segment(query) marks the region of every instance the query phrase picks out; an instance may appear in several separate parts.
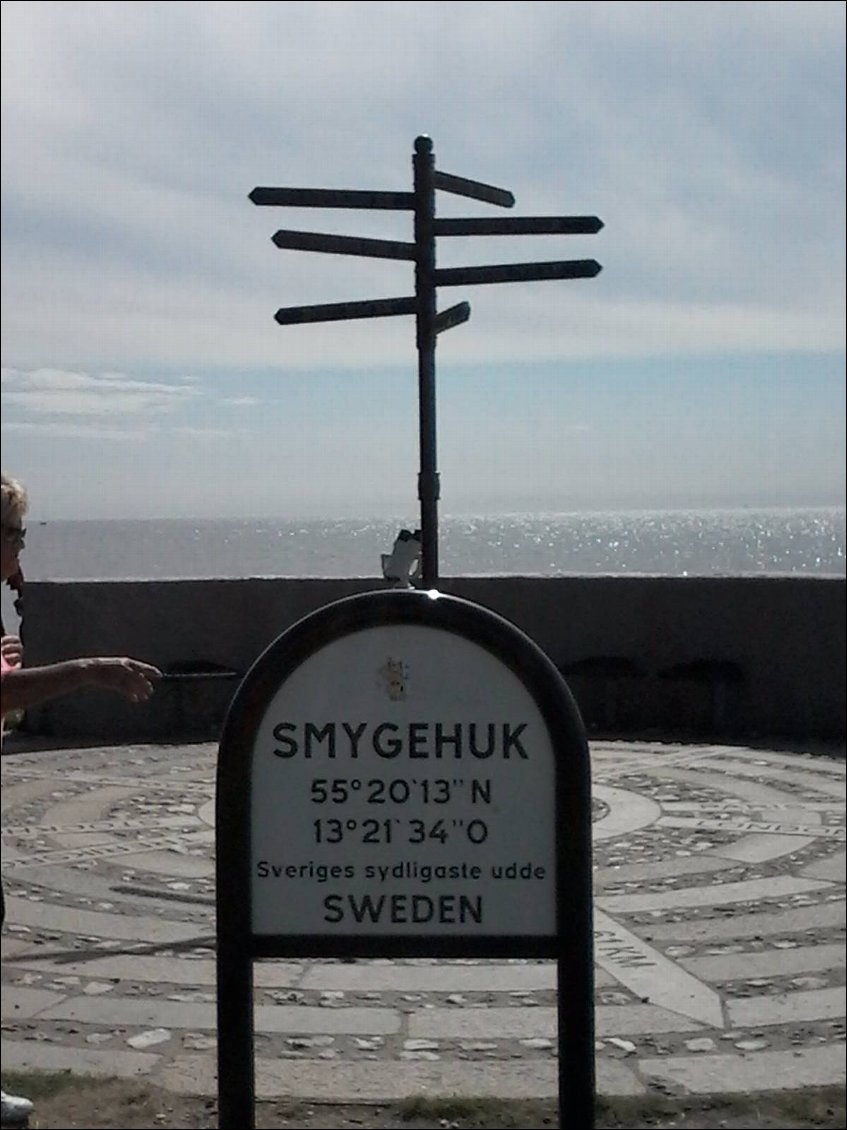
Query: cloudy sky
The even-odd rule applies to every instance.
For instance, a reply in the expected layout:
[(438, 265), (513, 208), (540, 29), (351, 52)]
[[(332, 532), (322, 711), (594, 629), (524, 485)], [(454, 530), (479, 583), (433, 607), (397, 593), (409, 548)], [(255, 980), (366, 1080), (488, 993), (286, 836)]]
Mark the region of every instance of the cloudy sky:
[[(341, 514), (415, 516), (418, 460), (415, 325), (410, 316), (281, 328), (272, 318), (278, 307), (413, 294), (411, 264), (277, 250), (270, 237), (283, 227), (411, 240), (410, 213), (261, 208), (247, 200), (254, 185), (411, 190), (413, 139), (430, 134), (439, 170), (506, 187), (516, 195), (515, 215), (598, 215), (606, 225), (599, 235), (440, 239), (439, 265), (595, 257), (604, 267), (597, 278), (440, 289), (439, 309), (468, 299), (472, 319), (439, 337), (437, 369), (442, 512), (692, 505), (844, 505), (844, 4), (832, 3), (356, 3), (4, 3), (2, 7), (2, 428), (4, 469), (28, 482), (36, 518)], [(493, 206), (438, 193), (439, 216), (508, 215)]]

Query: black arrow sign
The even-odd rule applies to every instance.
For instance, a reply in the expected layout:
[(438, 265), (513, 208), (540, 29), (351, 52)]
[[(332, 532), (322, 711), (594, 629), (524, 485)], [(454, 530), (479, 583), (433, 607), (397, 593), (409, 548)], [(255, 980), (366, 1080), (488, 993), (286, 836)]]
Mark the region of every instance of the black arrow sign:
[(584, 278), (597, 276), (601, 269), (600, 264), (593, 260), (575, 260), (571, 261), (559, 261), (441, 269), (435, 270), (435, 284), (448, 286), (540, 280)]
[(317, 189), (273, 187), (255, 187), (248, 196), (254, 204), (262, 206), (280, 206), (398, 210), (414, 210), (414, 194), (399, 192)]
[(416, 299), (410, 297), (360, 301), (282, 308), (277, 311), (274, 319), (281, 325), (297, 324), (410, 314), (416, 313)]
[(573, 217), (529, 217), (436, 219), (434, 223), (434, 235), (450, 236), (497, 235), (508, 234), (595, 234), (603, 228), (603, 222), (596, 216), (575, 216)]
[(434, 323), (434, 329), (437, 334), (466, 322), (470, 318), (471, 308), (469, 302), (463, 302), (447, 309), (436, 315)]
[(508, 208), (514, 207), (515, 199), (510, 191), (476, 181), (435, 170), (433, 174), (433, 184), (435, 188)]
[(399, 241), (391, 241), (338, 235), (287, 230), (280, 230), (271, 238), (278, 248), (392, 259), (414, 260), (416, 252), (415, 244)]

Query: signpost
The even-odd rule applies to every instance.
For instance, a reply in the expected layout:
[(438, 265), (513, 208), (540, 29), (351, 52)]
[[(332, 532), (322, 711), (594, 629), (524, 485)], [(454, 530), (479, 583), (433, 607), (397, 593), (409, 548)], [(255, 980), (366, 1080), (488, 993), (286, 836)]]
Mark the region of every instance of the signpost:
[(560, 1125), (591, 1128), (594, 1093), (593, 972), (591, 893), (590, 770), (584, 730), (574, 702), (554, 666), (533, 642), (510, 623), (475, 604), (439, 593), (395, 590), (369, 593), (336, 602), (306, 617), (276, 640), (249, 671), (230, 708), (220, 746), (217, 795), (217, 879), (219, 1091), (221, 1127), (254, 1127), (252, 962), (261, 957), (527, 957), (558, 961)]
[(249, 198), (262, 206), (404, 210), (414, 213), (413, 243), (280, 229), (272, 239), (280, 248), (411, 261), (415, 269), (415, 296), (282, 308), (275, 317), (282, 324), (415, 314), (418, 358), (422, 585), (426, 591), (378, 591), (336, 602), (308, 616), (282, 634), (252, 666), (232, 702), (220, 741), (216, 809), (219, 1125), (254, 1128), (253, 961), (281, 957), (521, 957), (555, 959), (558, 971), (559, 1123), (585, 1130), (593, 1128), (594, 1064), (590, 766), (584, 728), (573, 699), (553, 664), (527, 636), (492, 612), (438, 590), (435, 346), (438, 334), (469, 320), (467, 301), (437, 312), (437, 287), (532, 280), (593, 277), (601, 268), (593, 259), (438, 269), (435, 237), (513, 234), (595, 234), (603, 225), (597, 217), (435, 218), (437, 189), (505, 207), (515, 204), (510, 191), (438, 171), (428, 136), (415, 139), (413, 193), (256, 187)]
[(415, 296), (282, 308), (274, 315), (280, 325), (410, 314), (415, 314), (418, 359), (420, 468), (417, 488), (421, 511), (421, 576), (424, 587), (435, 587), (438, 579), (438, 504), (440, 489), (436, 452), (435, 346), (438, 334), (469, 320), (470, 307), (466, 302), (437, 314), (436, 293), (438, 286), (459, 286), (539, 280), (592, 278), (602, 269), (594, 259), (520, 263), (444, 269), (436, 268), (436, 237), (556, 234), (595, 234), (604, 227), (596, 216), (499, 218), (436, 218), (436, 190), (440, 190), (507, 208), (514, 207), (514, 196), (507, 190), (437, 170), (430, 137), (417, 137), (413, 159), (414, 187), (411, 193), (397, 192), (257, 187), (249, 195), (256, 205), (319, 208), (342, 208), (411, 211), (414, 216), (414, 242), (390, 241), (282, 229), (272, 237), (278, 248), (412, 261), (415, 265)]

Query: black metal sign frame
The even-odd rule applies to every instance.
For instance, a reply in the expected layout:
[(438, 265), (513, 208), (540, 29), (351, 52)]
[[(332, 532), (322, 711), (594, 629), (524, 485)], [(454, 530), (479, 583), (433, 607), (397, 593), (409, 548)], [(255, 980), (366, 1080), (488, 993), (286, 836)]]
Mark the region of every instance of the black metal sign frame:
[[(558, 973), (559, 1124), (591, 1130), (595, 1092), (590, 766), (586, 734), (577, 707), (555, 666), (529, 637), (498, 615), (470, 602), (441, 594), (394, 590), (368, 593), (339, 601), (310, 614), (279, 637), (253, 665), (232, 702), (222, 734), (218, 764), (216, 814), (219, 1126), (254, 1128), (255, 1108), (253, 992), (253, 963), (256, 959), (284, 957), (520, 957), (555, 959)], [(257, 732), (273, 697), (302, 664), (332, 642), (356, 632), (382, 625), (414, 625), (437, 628), (477, 644), (518, 678), (536, 705), (549, 735), (555, 779), (555, 931), (538, 936), (467, 935), (254, 935), (252, 905), (252, 779)]]
[(278, 248), (414, 261), (415, 267), (415, 296), (281, 308), (274, 317), (282, 325), (410, 314), (415, 314), (418, 359), (420, 467), (417, 492), (421, 509), (421, 580), (424, 587), (435, 587), (438, 579), (438, 504), (440, 488), (436, 449), (435, 345), (438, 334), (469, 320), (470, 307), (466, 302), (437, 314), (436, 291), (439, 286), (473, 285), (524, 281), (585, 278), (595, 277), (602, 268), (594, 259), (436, 269), (436, 236), (595, 234), (604, 226), (596, 216), (436, 219), (436, 191), (439, 190), (511, 209), (516, 201), (509, 190), (436, 170), (432, 141), (424, 134), (416, 139), (413, 160), (414, 187), (412, 193), (376, 191), (257, 187), (248, 196), (255, 205), (266, 206), (412, 211), (414, 215), (414, 242), (391, 241), (282, 229), (272, 239)]

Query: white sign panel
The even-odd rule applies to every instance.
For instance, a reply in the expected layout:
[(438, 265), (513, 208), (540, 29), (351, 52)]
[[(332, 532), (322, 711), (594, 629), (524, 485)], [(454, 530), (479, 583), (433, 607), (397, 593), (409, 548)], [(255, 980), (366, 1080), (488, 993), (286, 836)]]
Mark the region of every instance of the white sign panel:
[(384, 624), (357, 630), (327, 643), (295, 668), (270, 700), (256, 732), (252, 756), (251, 839), (252, 932), (256, 935), (449, 935), (550, 936), (556, 933), (555, 765), (551, 737), (536, 702), (518, 676), (495, 655), (465, 637), (439, 627), (410, 624)]

